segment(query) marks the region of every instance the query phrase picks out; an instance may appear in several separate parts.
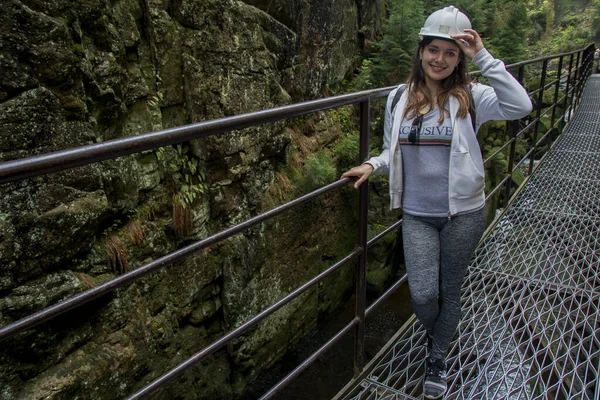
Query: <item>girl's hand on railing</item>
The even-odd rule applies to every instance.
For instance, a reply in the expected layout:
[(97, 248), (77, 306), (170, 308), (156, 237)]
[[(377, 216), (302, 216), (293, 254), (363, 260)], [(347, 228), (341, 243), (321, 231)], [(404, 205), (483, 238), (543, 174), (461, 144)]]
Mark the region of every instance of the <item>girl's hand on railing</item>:
[(359, 177), (354, 184), (354, 186), (357, 190), (361, 184), (371, 175), (374, 169), (372, 165), (366, 163), (359, 166), (353, 168), (346, 172), (342, 174), (341, 179), (348, 177)]

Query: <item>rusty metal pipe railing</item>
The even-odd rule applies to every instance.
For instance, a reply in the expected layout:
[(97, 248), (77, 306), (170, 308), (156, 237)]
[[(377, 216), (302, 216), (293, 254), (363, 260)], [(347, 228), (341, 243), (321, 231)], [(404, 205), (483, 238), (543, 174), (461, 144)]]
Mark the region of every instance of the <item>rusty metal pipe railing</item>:
[(350, 178), (344, 178), (291, 201), (245, 221), (202, 240), (168, 254), (141, 267), (126, 273), (88, 290), (17, 321), (0, 328), (0, 341), (11, 337), (21, 332), (36, 326), (93, 300), (114, 290), (119, 287), (127, 285), (157, 270), (182, 260), (190, 255), (243, 231), (323, 194), (330, 192), (339, 188), (350, 182)]
[[(394, 87), (388, 87), (344, 95), (209, 121), (137, 136), (100, 143), (28, 158), (0, 163), (0, 183), (6, 183), (98, 162), (182, 142), (240, 129), (352, 104), (360, 103), (361, 133), (360, 160), (365, 160), (368, 155), (369, 116), (370, 100), (386, 96)], [(130, 398), (140, 398), (154, 392), (184, 372), (198, 362), (249, 330), (265, 318), (317, 284), (357, 256), (361, 258), (357, 274), (357, 301), (355, 318), (322, 347), (266, 394), (266, 398), (278, 391), (355, 326), (355, 376), (364, 365), (364, 321), (367, 315), (406, 281), (406, 274), (396, 282), (370, 306), (366, 308), (366, 249), (400, 226), (401, 220), (369, 241), (366, 237), (366, 218), (368, 207), (368, 185), (362, 185), (359, 195), (361, 199), (357, 248), (341, 260), (260, 313), (137, 392)], [(343, 179), (317, 190), (172, 253), (96, 287), (6, 326), (0, 329), (0, 341), (38, 325), (112, 291), (118, 287), (126, 285), (152, 272), (181, 260), (199, 250), (226, 239), (242, 231), (323, 194), (335, 190), (348, 183), (350, 179)], [(560, 120), (566, 117), (568, 96), (571, 95), (568, 112), (572, 113), (575, 105), (579, 100), (585, 77), (590, 73), (591, 45), (584, 49), (509, 65), (509, 69), (518, 68), (521, 83), (525, 66), (541, 61), (546, 67), (548, 62), (559, 57), (570, 57), (569, 70), (565, 77), (566, 87), (564, 98), (565, 108)], [(517, 137), (539, 123), (541, 115), (538, 111), (537, 117), (509, 140), (512, 155)], [(539, 142), (533, 140), (532, 146), (523, 159), (513, 166), (510, 161), (510, 171), (520, 166), (528, 156), (533, 155)], [(544, 68), (538, 96), (540, 100), (546, 87), (561, 81), (560, 76), (548, 85), (544, 84), (546, 68)], [(512, 173), (505, 176), (501, 183), (488, 195), (487, 200), (509, 181)], [(572, 60), (576, 54), (575, 70)], [(506, 149), (505, 145), (494, 156)], [(515, 123), (513, 131), (519, 127)], [(476, 71), (473, 76), (481, 75)]]
[(368, 241), (368, 243), (367, 247), (369, 248), (371, 247), (382, 239), (383, 237), (397, 229), (401, 226), (403, 220), (399, 220), (399, 221), (390, 226), (383, 231), (378, 234)]
[[(335, 344), (341, 340), (343, 336), (350, 332), (353, 327), (358, 323), (358, 319), (355, 318), (326, 343), (318, 349), (308, 358), (301, 364), (273, 387), (264, 395), (259, 400), (266, 400), (272, 398), (275, 394), (279, 393), (283, 388), (327, 351)], [(365, 311), (365, 316), (369, 316), (380, 304), (386, 300), (401, 286), (408, 281), (407, 275), (405, 274), (393, 284), (370, 305)], [(402, 224), (402, 220), (398, 221), (368, 241), (367, 248), (369, 248), (382, 239), (386, 235), (397, 229)]]
[[(537, 138), (537, 133), (541, 116), (542, 109), (543, 103), (543, 98), (544, 90), (541, 90), (538, 94), (537, 104), (536, 111), (536, 122), (534, 126), (532, 137), (532, 146), (534, 150), (529, 164), (529, 176), (532, 173), (534, 164), (535, 152), (537, 148), (536, 144)], [(546, 74), (547, 70), (548, 60), (544, 60), (542, 67), (542, 74), (540, 80), (540, 87), (543, 88), (545, 87), (545, 82)]]
[(579, 65), (580, 61), (580, 53), (576, 53), (576, 58), (574, 72), (574, 81), (575, 83), (573, 89), (571, 93), (570, 105), (571, 105), (570, 109), (569, 120), (571, 120), (576, 104), (574, 103), (574, 99), (576, 99), (575, 94), (577, 91), (578, 93), (578, 87), (579, 87), (578, 83), (580, 76), (580, 69)]
[(487, 202), (495, 193), (499, 191), (499, 190), (508, 180), (508, 179), (512, 177), (512, 175), (505, 175), (501, 182), (488, 194), (486, 196), (485, 201)]
[[(356, 272), (356, 302), (355, 317), (357, 321), (354, 339), (354, 375), (357, 376), (364, 366), (365, 315), (366, 301), (367, 240), (368, 220), (369, 190), (369, 184), (362, 184), (359, 188), (359, 205), (358, 238), (358, 247), (366, 250), (359, 255), (358, 266)], [(359, 158), (361, 163), (367, 160), (369, 156), (369, 142), (370, 124), (369, 115), (370, 103), (368, 101), (360, 103), (360, 135)]]
[[(554, 124), (556, 116), (556, 108), (559, 103), (559, 99), (558, 99), (560, 88), (561, 77), (562, 73), (563, 57), (561, 56), (557, 67), (557, 71), (558, 77), (556, 81), (555, 90), (553, 100), (552, 112), (550, 125), (554, 128)], [(547, 151), (550, 149), (551, 141), (549, 141)]]
[[(358, 323), (358, 319), (355, 318), (326, 343), (318, 349), (308, 358), (301, 364), (273, 387), (259, 399), (264, 400), (269, 399), (279, 392), (289, 383), (335, 344), (346, 334), (350, 332), (353, 327)], [(408, 281), (406, 273), (391, 286), (381, 295), (370, 306), (366, 308), (365, 316), (367, 316), (380, 304), (387, 299), (402, 285)], [(381, 240), (386, 235), (397, 229), (401, 225), (402, 221), (401, 219), (368, 241), (367, 248), (369, 248)]]
[[(358, 323), (356, 318), (345, 326), (328, 341), (279, 382), (260, 398), (260, 400), (268, 400), (285, 388), (292, 380), (309, 367), (315, 361), (336, 344)], [(367, 308), (365, 313), (367, 317), (382, 303), (386, 300), (401, 286), (406, 283), (408, 279), (406, 273), (382, 294)]]
[[(281, 307), (274, 308), (270, 307), (256, 317), (266, 314), (258, 320), (254, 318), (248, 321), (239, 327), (234, 331), (230, 332), (228, 337), (224, 337), (215, 342), (201, 352), (189, 359), (190, 363), (188, 367), (183, 370), (177, 371), (174, 369), (165, 374), (161, 384), (157, 383), (162, 377), (155, 380), (156, 384), (149, 392), (141, 391), (132, 396), (131, 399), (143, 398), (157, 390), (164, 384), (180, 375), (195, 364), (201, 361), (219, 349), (232, 340), (242, 335), (266, 317)], [(269, 398), (278, 392), (332, 346), (336, 343), (348, 332), (360, 322), (356, 317), (345, 327), (329, 341), (318, 350), (268, 392), (269, 397), (262, 397), (263, 398)], [(286, 304), (293, 299), (316, 285), (333, 272), (354, 258), (364, 253), (359, 247), (354, 252), (338, 262), (299, 289), (303, 289), (301, 293), (294, 292), (281, 299), (277, 304), (282, 303)], [(372, 305), (366, 309), (365, 315), (367, 315), (382, 302), (395, 292), (395, 290), (407, 281), (407, 275), (405, 274), (383, 294)], [(390, 233), (401, 225), (402, 220), (400, 220), (377, 235), (368, 241), (366, 247), (369, 248), (381, 240), (385, 235)]]
[[(511, 141), (510, 139), (511, 144), (509, 152), (509, 157), (507, 169), (507, 174), (512, 180), (512, 176), (514, 171), (514, 164), (516, 153), (516, 144), (519, 133), (519, 121), (511, 121), (510, 123)], [(504, 198), (504, 208), (506, 209), (509, 200), (511, 196), (511, 182), (509, 182), (505, 185)], [(519, 66), (517, 76), (517, 81), (523, 85), (524, 71), (524, 66)], [(506, 125), (508, 132), (508, 122)]]
[(308, 367), (334, 345), (338, 342), (360, 322), (355, 318), (337, 333), (328, 341), (304, 361), (300, 365), (274, 386), (259, 399), (262, 400), (268, 400), (278, 393), (288, 384)]
[[(537, 95), (535, 117), (526, 127), (515, 133), (518, 129), (518, 123), (507, 121), (507, 131), (508, 124), (512, 124), (512, 137), (491, 155), (484, 160), (484, 165), (503, 153), (506, 148), (510, 143), (508, 166), (509, 176), (512, 176), (513, 171), (521, 166), (525, 159), (529, 159), (528, 173), (531, 174), (534, 168), (534, 158), (544, 140), (547, 139), (553, 128), (559, 125), (554, 121), (556, 108), (564, 98), (563, 111), (559, 121), (565, 121), (567, 115), (571, 115), (576, 104), (573, 104), (573, 99), (577, 100), (581, 97), (580, 93), (583, 89), (585, 79), (591, 72), (592, 66), (589, 62), (595, 45), (591, 44), (585, 48), (572, 52), (563, 53), (555, 56), (544, 57), (529, 61), (508, 65), (508, 69), (519, 68), (518, 77), (519, 82), (523, 83), (523, 67), (538, 62), (542, 62), (542, 70), (539, 88), (529, 92), (529, 96)], [(515, 148), (516, 144), (513, 140), (525, 133), (533, 127), (530, 144), (530, 148), (523, 158), (515, 166)], [(500, 186), (506, 185), (504, 192), (505, 196), (504, 203), (508, 204), (510, 198), (511, 184), (510, 179), (504, 177), (501, 182), (486, 195), (486, 202), (497, 192)], [(549, 83), (545, 83), (547, 72), (548, 64), (557, 58), (557, 67), (558, 77)], [(550, 129), (538, 140), (537, 133), (541, 118), (551, 115)], [(553, 103), (543, 112), (543, 97), (545, 90), (551, 88), (554, 84), (555, 88)], [(562, 72), (563, 58), (568, 56), (570, 59), (568, 71), (563, 77)], [(566, 83), (565, 94), (560, 100), (558, 98), (559, 86), (563, 79)], [(571, 95), (570, 107), (567, 108), (567, 97)], [(575, 69), (572, 68), (574, 55), (576, 56)], [(575, 85), (571, 88), (571, 81), (575, 81)]]
[(574, 57), (574, 54), (571, 54), (569, 58), (569, 65), (568, 69), (566, 85), (565, 90), (565, 98), (563, 106), (563, 116), (566, 115), (568, 109), (566, 108), (572, 103), (568, 102), (569, 98), (570, 87), (572, 70)]
[[(507, 68), (511, 69), (530, 65), (546, 61), (550, 61), (557, 58), (572, 55), (574, 55), (586, 50), (590, 46), (586, 46), (585, 48), (575, 50), (568, 52), (538, 58), (524, 61), (507, 65)], [(593, 43), (591, 46), (593, 47)]]
[(340, 268), (355, 257), (362, 253), (363, 249), (356, 249), (344, 258), (286, 296), (267, 308), (245, 323), (231, 332), (227, 334), (155, 380), (128, 398), (131, 400), (136, 399), (142, 399), (155, 392), (167, 383), (171, 381), (182, 374), (190, 368), (241, 335), (249, 330), (261, 321), (291, 301), (315, 286)]
[(397, 280), (394, 284), (381, 295), (367, 308), (366, 313), (367, 316), (372, 312), (382, 303), (387, 299), (402, 285), (408, 281), (407, 274), (404, 274), (401, 278)]
[(386, 96), (394, 87), (388, 87), (347, 94), (289, 105), (182, 126), (136, 136), (108, 141), (101, 143), (88, 145), (37, 156), (0, 163), (0, 184), (73, 168), (178, 143), (206, 137), (231, 131), (278, 121), (316, 112)]

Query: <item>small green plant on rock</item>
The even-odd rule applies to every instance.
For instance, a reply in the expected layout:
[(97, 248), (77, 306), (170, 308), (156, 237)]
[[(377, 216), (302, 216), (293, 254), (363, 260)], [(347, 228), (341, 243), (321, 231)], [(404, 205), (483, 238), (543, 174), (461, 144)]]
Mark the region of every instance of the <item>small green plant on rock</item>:
[(156, 155), (158, 160), (170, 177), (170, 183), (172, 187), (172, 227), (176, 234), (183, 237), (191, 235), (193, 215), (192, 210), (193, 205), (197, 198), (208, 191), (208, 186), (206, 176), (200, 165), (198, 158), (193, 155), (188, 144), (177, 144), (174, 148), (176, 153), (168, 152), (166, 148), (162, 148), (156, 149)]
[(156, 93), (149, 96), (148, 100), (148, 104), (149, 104), (153, 107), (161, 105), (163, 101), (163, 94), (161, 90), (160, 92), (160, 86), (162, 85), (162, 81), (161, 77), (157, 73), (156, 78)]

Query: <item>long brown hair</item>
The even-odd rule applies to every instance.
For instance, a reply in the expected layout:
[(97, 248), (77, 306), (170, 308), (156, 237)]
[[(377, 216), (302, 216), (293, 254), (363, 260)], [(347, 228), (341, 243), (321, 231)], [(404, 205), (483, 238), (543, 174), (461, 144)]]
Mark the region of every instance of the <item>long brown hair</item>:
[(440, 90), (438, 91), (436, 101), (434, 102), (432, 95), (425, 82), (425, 74), (421, 64), (421, 59), (420, 55), (421, 51), (435, 39), (445, 39), (433, 37), (424, 37), (420, 42), (414, 58), (412, 71), (407, 82), (409, 91), (405, 111), (406, 118), (411, 119), (417, 116), (420, 110), (428, 106), (431, 110), (435, 103), (440, 107), (440, 116), (439, 123), (443, 123), (446, 112), (442, 112), (444, 106), (449, 100), (450, 96), (454, 96), (459, 101), (459, 106), (457, 117), (461, 118), (465, 118), (471, 105), (470, 97), (467, 91), (467, 87), (470, 83), (470, 79), (468, 75), (468, 67), (463, 52), (459, 49), (459, 63), (450, 76), (440, 82)]

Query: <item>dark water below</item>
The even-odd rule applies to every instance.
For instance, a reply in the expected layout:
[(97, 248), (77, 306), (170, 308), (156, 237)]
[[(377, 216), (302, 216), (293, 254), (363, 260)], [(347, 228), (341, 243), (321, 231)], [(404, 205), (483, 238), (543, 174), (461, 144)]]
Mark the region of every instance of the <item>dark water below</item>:
[[(337, 394), (353, 377), (353, 332), (351, 331), (342, 339), (274, 397), (278, 400), (328, 400)], [(258, 399), (338, 332), (343, 327), (349, 323), (354, 316), (355, 299), (352, 297), (325, 321), (320, 321), (319, 326), (303, 339), (287, 353), (285, 357), (264, 373), (249, 387), (242, 398), (244, 400)], [(366, 319), (365, 363), (370, 361), (413, 313), (410, 304), (408, 285), (404, 284)]]

